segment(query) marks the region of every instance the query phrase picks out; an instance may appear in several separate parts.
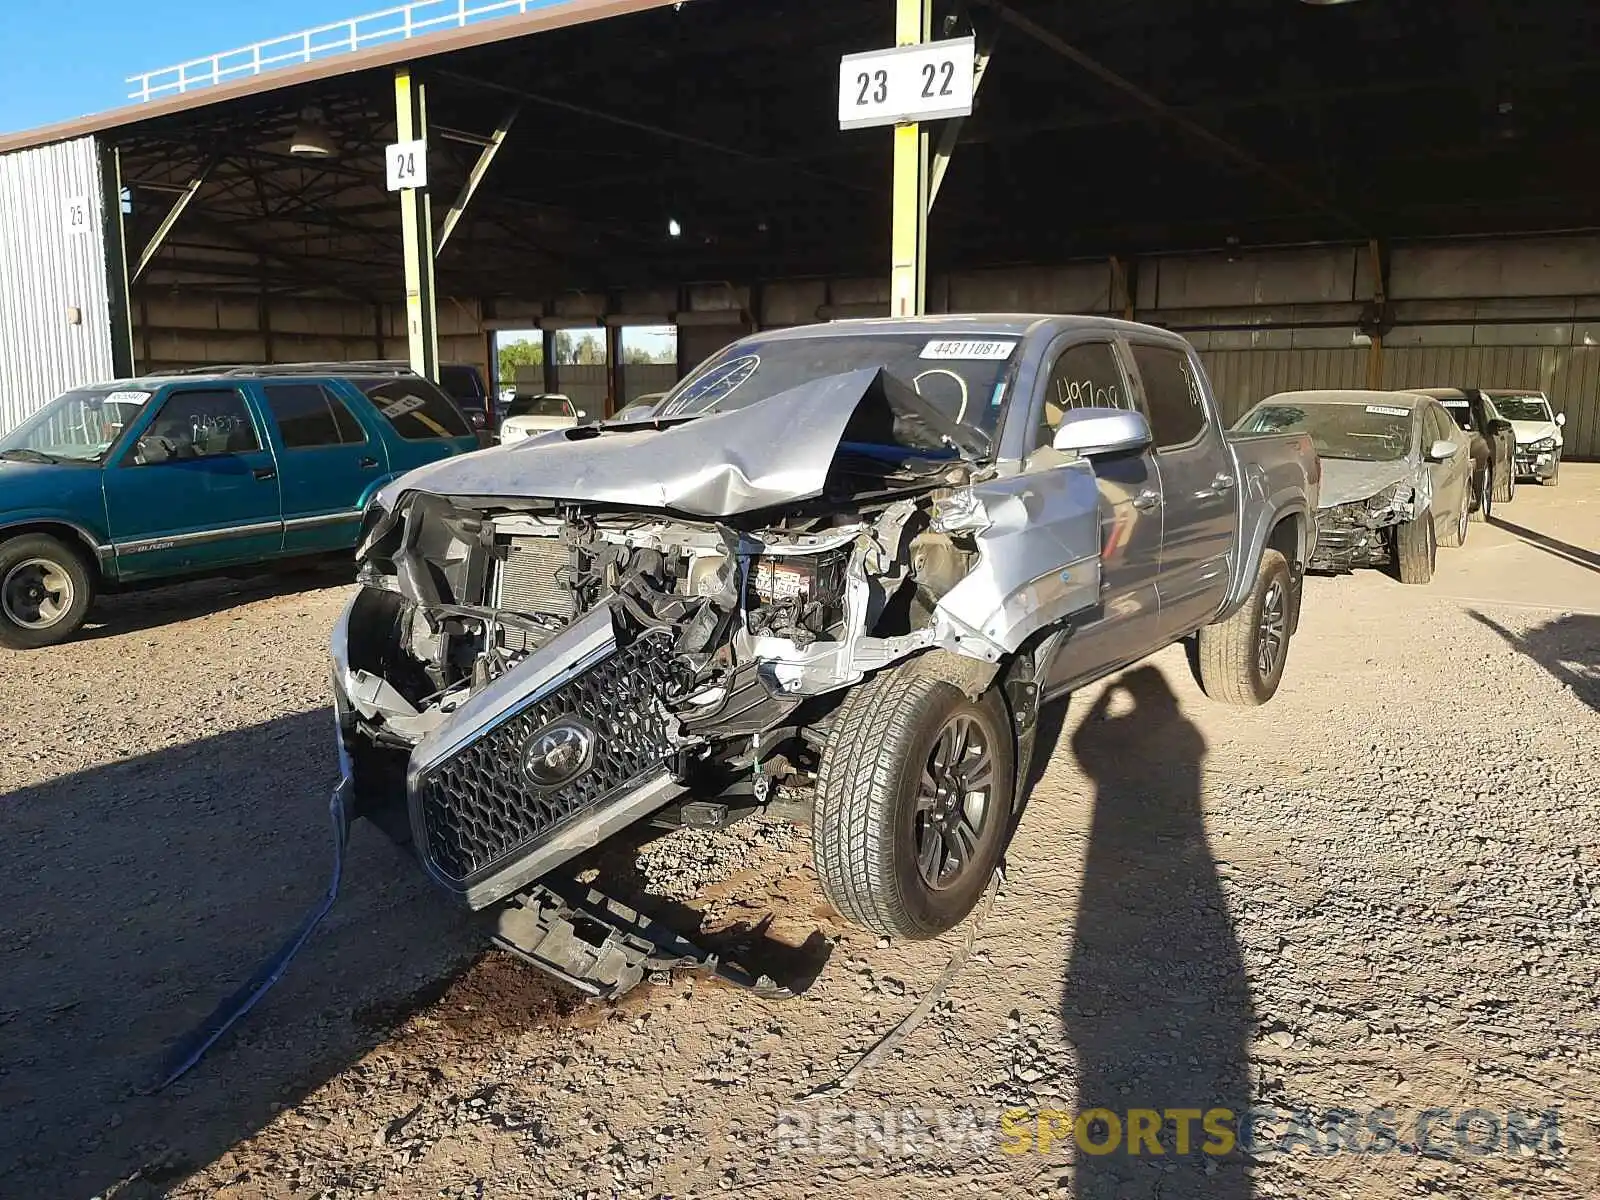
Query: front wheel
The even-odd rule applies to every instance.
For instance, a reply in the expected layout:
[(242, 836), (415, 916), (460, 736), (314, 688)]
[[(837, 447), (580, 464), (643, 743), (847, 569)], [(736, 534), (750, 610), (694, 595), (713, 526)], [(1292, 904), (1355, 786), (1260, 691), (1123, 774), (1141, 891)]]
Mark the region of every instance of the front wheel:
[(0, 544), (0, 646), (21, 650), (42, 648), (65, 640), (83, 624), (93, 598), (93, 578), (81, 555), (55, 538), (44, 534), (25, 534)]
[(1435, 569), (1437, 544), (1432, 513), (1425, 512), (1395, 528), (1395, 556), (1401, 583), (1411, 585), (1423, 585), (1430, 582)]
[(814, 861), (825, 896), (849, 920), (885, 936), (921, 940), (934, 937), (957, 925), (975, 907), (1003, 853), (1011, 813), (1015, 775), (1015, 741), (1007, 708), (993, 688), (975, 702), (956, 687), (912, 662), (881, 672), (854, 689), (836, 712), (819, 767), (812, 832)]
[(1244, 605), (1225, 621), (1202, 627), (1196, 636), (1194, 661), (1199, 684), (1210, 699), (1237, 706), (1254, 707), (1268, 702), (1278, 689), (1287, 660), (1293, 605), (1293, 578), (1286, 559), (1278, 550), (1265, 550), (1252, 591)]

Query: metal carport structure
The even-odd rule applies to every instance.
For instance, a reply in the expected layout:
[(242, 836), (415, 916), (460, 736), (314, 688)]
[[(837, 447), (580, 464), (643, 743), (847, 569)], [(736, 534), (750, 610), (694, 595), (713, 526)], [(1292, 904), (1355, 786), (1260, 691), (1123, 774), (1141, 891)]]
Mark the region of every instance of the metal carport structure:
[[(104, 218), (104, 237), (35, 247), (24, 270), (0, 264), (0, 313), (47, 307), (49, 320), (0, 343), (0, 389), (11, 391), (74, 307), (81, 332), (103, 326), (116, 353), (101, 372), (234, 359), (396, 355), (407, 343), (402, 202), (384, 188), (382, 148), (396, 139), (396, 72), (426, 86), (436, 306), (449, 358), (480, 354), (485, 330), (512, 325), (677, 320), (688, 360), (746, 328), (889, 311), (895, 183), (889, 130), (838, 131), (835, 92), (840, 54), (892, 45), (913, 24), (937, 39), (971, 31), (994, 56), (930, 217), (927, 300), (932, 309), (1018, 307), (1134, 313), (1187, 331), (1212, 361), (1231, 405), (1280, 383), (1533, 383), (1568, 394), (1574, 450), (1600, 452), (1591, 318), (1600, 323), (1600, 252), (1583, 164), (1596, 137), (1586, 117), (1600, 93), (1599, 12), (1566, 0), (1532, 11), (1489, 0), (1450, 6), (1390, 0), (1326, 7), (1289, 0), (1244, 0), (1180, 10), (1148, 0), (1107, 7), (1057, 0), (702, 0), (576, 0), (519, 16), (318, 60), (0, 141), (0, 182), (40, 152), (100, 166), (99, 188), (36, 187), (29, 230), (54, 223), (66, 199), (86, 195)], [(110, 266), (103, 304), (73, 303), (91, 242)], [(316, 160), (290, 154), (289, 143), (310, 124), (331, 139), (337, 154)], [(78, 262), (77, 280), (39, 286), (41, 257)], [(495, 142), (500, 147), (445, 235), (446, 216)], [(119, 261), (133, 278), (122, 318)], [(131, 202), (121, 217), (115, 168)]]

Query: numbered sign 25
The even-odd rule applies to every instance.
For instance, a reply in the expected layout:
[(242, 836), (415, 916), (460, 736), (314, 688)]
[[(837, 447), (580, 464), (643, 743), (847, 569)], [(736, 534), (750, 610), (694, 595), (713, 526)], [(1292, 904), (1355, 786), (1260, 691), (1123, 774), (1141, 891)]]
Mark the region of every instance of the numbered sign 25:
[(64, 232), (69, 236), (90, 234), (94, 215), (88, 197), (83, 195), (76, 195), (64, 198), (62, 213)]
[(976, 42), (970, 37), (845, 56), (840, 65), (839, 119), (842, 130), (970, 115), (973, 106)]
[(418, 139), (390, 144), (386, 150), (387, 188), (392, 191), (427, 187), (427, 141)]

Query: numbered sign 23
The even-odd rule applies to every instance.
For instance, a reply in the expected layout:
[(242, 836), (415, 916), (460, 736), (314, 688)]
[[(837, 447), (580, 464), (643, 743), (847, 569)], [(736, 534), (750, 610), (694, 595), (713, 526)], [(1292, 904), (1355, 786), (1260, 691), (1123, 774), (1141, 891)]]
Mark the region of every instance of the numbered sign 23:
[(969, 37), (845, 56), (840, 65), (839, 119), (841, 130), (966, 116), (972, 112), (974, 91), (975, 39)]
[(427, 187), (427, 148), (425, 140), (410, 140), (389, 145), (386, 150), (387, 186), (390, 191)]

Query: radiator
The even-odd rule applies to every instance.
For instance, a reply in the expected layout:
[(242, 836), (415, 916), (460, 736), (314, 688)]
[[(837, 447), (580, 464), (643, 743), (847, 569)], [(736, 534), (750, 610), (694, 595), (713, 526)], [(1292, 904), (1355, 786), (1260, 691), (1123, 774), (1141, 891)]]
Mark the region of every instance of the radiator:
[(571, 551), (559, 537), (524, 536), (511, 539), (506, 559), (500, 568), (497, 601), (499, 607), (513, 612), (545, 614), (569, 620), (575, 615), (574, 597), (569, 584), (571, 572)]

